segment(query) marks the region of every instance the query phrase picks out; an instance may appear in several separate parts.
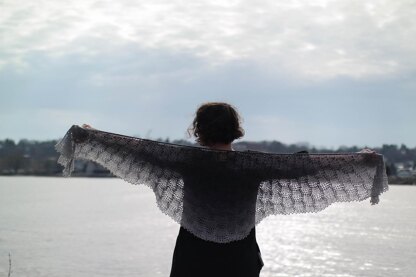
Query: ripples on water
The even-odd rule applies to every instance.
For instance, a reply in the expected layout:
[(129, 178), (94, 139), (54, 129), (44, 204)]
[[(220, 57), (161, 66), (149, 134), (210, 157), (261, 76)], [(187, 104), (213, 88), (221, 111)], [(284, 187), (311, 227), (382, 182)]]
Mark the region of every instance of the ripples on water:
[[(142, 186), (133, 186), (117, 179), (18, 177), (0, 177), (0, 276), (8, 276), (8, 252), (12, 255), (12, 276), (20, 277), (57, 276), (86, 276), (90, 277), (107, 276), (169, 276), (172, 254), (179, 226), (158, 210), (151, 190)], [(257, 226), (257, 237), (265, 263), (260, 277), (272, 277), (300, 276), (304, 277), (327, 276), (345, 277), (358, 276), (415, 276), (416, 244), (416, 187), (402, 186), (392, 186), (390, 191), (382, 195), (380, 205), (370, 206), (369, 201), (340, 204), (335, 204), (320, 213), (269, 217)]]

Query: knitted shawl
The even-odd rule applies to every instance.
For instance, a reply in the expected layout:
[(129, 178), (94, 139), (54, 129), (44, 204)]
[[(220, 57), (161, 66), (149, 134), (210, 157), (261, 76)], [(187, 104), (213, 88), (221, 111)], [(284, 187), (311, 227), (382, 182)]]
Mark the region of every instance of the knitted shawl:
[(83, 159), (96, 162), (109, 170), (115, 175), (132, 184), (144, 184), (151, 188), (155, 195), (157, 204), (161, 211), (199, 238), (218, 243), (224, 243), (244, 239), (256, 225), (269, 215), (317, 212), (336, 202), (360, 201), (369, 198), (372, 204), (378, 203), (380, 194), (388, 190), (388, 184), (382, 155), (371, 153), (313, 154), (305, 153), (279, 154), (250, 151), (213, 150), (208, 148), (175, 144), (128, 136), (92, 129), (84, 129), (74, 124), (55, 146), (60, 155), (58, 162), (64, 166), (63, 175), (68, 177), (74, 169), (74, 159)]

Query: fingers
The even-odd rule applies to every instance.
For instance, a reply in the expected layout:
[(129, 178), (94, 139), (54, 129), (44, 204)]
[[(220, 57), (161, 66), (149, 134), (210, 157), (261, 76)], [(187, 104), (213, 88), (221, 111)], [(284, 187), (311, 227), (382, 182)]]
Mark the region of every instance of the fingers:
[(368, 148), (365, 148), (358, 152), (359, 153), (366, 153), (371, 154), (375, 154), (377, 153), (373, 150)]

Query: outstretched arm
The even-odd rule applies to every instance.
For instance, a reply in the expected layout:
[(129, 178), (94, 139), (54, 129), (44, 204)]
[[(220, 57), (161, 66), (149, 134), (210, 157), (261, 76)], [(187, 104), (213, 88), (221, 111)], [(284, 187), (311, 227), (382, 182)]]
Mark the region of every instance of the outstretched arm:
[(336, 202), (360, 201), (370, 198), (372, 204), (378, 203), (380, 194), (389, 189), (382, 155), (367, 151), (358, 153), (328, 154), (317, 154), (297, 153), (285, 156), (277, 155), (268, 162), (268, 167), (259, 170), (261, 178), (256, 207), (257, 211), (256, 222), (260, 222), (264, 218), (271, 214), (282, 214), (316, 212), (321, 210)]
[(165, 143), (100, 131), (92, 128), (82, 128), (76, 125), (73, 125), (55, 147), (60, 154), (58, 162), (64, 166), (63, 175), (70, 176), (74, 168), (74, 163), (75, 159), (82, 159), (95, 162), (110, 170), (116, 176), (132, 184), (145, 184), (154, 191), (158, 205), (162, 212), (168, 215), (179, 223), (182, 215), (182, 191), (184, 183), (183, 180), (183, 170), (191, 167), (191, 160), (190, 153), (186, 147), (178, 145)]
[(174, 171), (179, 175), (181, 167), (190, 160), (186, 157), (187, 151), (182, 146), (174, 144), (170, 144), (151, 140), (132, 137), (122, 135), (98, 130), (91, 127), (90, 125), (84, 124), (82, 128), (77, 125), (73, 125), (67, 132), (62, 140), (57, 143), (56, 148), (61, 155), (58, 162), (64, 166), (64, 175), (69, 176), (73, 170), (71, 163), (76, 159), (84, 159), (96, 162), (107, 168), (116, 175), (124, 179), (126, 176), (119, 176), (124, 168), (130, 168), (135, 167), (136, 170), (141, 171), (146, 170), (147, 167), (157, 167), (168, 170)]

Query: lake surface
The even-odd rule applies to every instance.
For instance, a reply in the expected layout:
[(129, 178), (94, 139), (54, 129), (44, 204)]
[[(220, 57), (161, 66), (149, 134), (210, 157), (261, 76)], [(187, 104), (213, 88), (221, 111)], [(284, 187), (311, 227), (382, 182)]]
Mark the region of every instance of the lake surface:
[[(77, 277), (120, 276), (138, 277), (169, 276), (172, 256), (179, 225), (158, 210), (153, 193), (148, 187), (131, 185), (119, 179), (31, 177), (0, 177), (0, 276), (7, 276), (10, 252), (12, 263), (12, 276), (20, 277), (57, 276)], [(361, 202), (334, 204), (320, 213), (269, 217), (257, 226), (256, 231), (265, 264), (260, 277), (306, 276), (335, 276), (339, 277), (366, 276), (416, 276), (416, 186), (390, 186), (390, 190), (381, 196), (379, 205), (371, 206), (368, 200)]]

